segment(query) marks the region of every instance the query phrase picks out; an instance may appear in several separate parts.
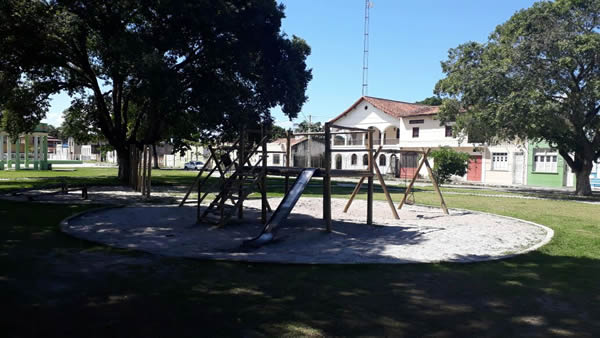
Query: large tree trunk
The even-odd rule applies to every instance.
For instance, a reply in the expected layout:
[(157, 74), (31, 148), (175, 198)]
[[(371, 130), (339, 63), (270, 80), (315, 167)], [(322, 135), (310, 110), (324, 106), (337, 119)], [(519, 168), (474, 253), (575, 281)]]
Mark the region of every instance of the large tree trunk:
[(156, 147), (156, 145), (154, 144), (152, 145), (153, 155), (153, 169), (159, 169), (158, 158)]
[(131, 160), (130, 156), (129, 147), (122, 149), (116, 149), (118, 161), (118, 178), (123, 184), (128, 185), (129, 183), (131, 172)]
[(588, 196), (592, 195), (590, 180), (590, 176), (592, 168), (591, 164), (590, 166), (585, 166), (580, 170), (575, 172), (576, 178), (576, 195), (581, 196)]

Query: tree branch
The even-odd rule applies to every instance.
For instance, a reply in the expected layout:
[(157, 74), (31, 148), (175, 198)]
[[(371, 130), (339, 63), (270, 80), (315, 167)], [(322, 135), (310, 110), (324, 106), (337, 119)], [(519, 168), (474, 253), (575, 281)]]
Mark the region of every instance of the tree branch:
[(559, 153), (567, 163), (572, 170), (573, 168), (573, 171), (577, 171), (575, 167), (576, 166), (575, 162), (568, 153), (567, 151), (560, 149), (559, 148)]

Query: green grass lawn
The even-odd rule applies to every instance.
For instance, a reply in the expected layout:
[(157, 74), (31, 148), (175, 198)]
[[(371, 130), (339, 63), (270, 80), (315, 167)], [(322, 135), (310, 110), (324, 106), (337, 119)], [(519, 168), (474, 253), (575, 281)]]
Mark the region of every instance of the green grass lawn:
[[(531, 200), (449, 194), (444, 197), (450, 207), (483, 211), (520, 218), (549, 226), (555, 231), (555, 239), (538, 251), (503, 261), (467, 264), (359, 265), (354, 266), (259, 264), (206, 261), (158, 257), (133, 251), (113, 249), (69, 237), (58, 231), (58, 221), (89, 206), (38, 204), (0, 201), (0, 322), (4, 336), (260, 336), (306, 335), (469, 336), (598, 336), (600, 312), (600, 206), (566, 201)], [(115, 169), (84, 169), (59, 174), (84, 181), (115, 184)], [(195, 172), (155, 171), (157, 184), (183, 184), (193, 179)], [(9, 180), (14, 188), (56, 179), (51, 173), (33, 172), (25, 176), (14, 176)], [(426, 187), (417, 189), (415, 197), (418, 204), (437, 205), (437, 197)], [(282, 195), (282, 179), (269, 179), (269, 195)], [(334, 197), (346, 198), (353, 187), (333, 187)], [(319, 196), (321, 192), (318, 182), (307, 189), (306, 196)], [(394, 201), (400, 201), (400, 193), (394, 193)], [(374, 197), (384, 198), (380, 192)]]

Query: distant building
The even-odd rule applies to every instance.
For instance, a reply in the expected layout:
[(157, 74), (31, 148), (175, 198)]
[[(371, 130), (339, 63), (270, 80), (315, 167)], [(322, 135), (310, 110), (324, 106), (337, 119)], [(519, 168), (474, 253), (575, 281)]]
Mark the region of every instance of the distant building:
[(0, 130), (0, 170), (9, 169), (14, 168), (16, 170), (32, 168), (36, 170), (48, 170), (48, 135), (49, 129), (48, 125), (41, 123), (31, 133), (21, 134), (15, 139), (10, 138), (7, 132)]

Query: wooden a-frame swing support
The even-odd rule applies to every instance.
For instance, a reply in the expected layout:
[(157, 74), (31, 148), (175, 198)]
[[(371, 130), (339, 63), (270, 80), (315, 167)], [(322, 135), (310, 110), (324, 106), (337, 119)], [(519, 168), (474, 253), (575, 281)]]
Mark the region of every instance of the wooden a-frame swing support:
[[(378, 179), (382, 188), (388, 204), (393, 214), (395, 219), (399, 219), (399, 216), (394, 205), (394, 203), (388, 190), (385, 182), (378, 166), (376, 162), (373, 160), (373, 166)], [(353, 201), (355, 197), (360, 190), (362, 185), (367, 177), (366, 176), (362, 176), (357, 184), (354, 189), (345, 207), (344, 208), (343, 212), (346, 213)], [(383, 148), (380, 145), (379, 147), (373, 156), (375, 160)]]
[(398, 204), (398, 209), (401, 209), (406, 202), (407, 198), (411, 191), (414, 184), (423, 165), (425, 165), (433, 185), (434, 189), (440, 200), (440, 204), (444, 214), (448, 215), (449, 213), (437, 181), (434, 175), (431, 167), (427, 158), (431, 150), (430, 148), (426, 149), (422, 149), (422, 153), (423, 157), (416, 170), (412, 178), (410, 184), (406, 188), (405, 192), (401, 201), (399, 205)]

